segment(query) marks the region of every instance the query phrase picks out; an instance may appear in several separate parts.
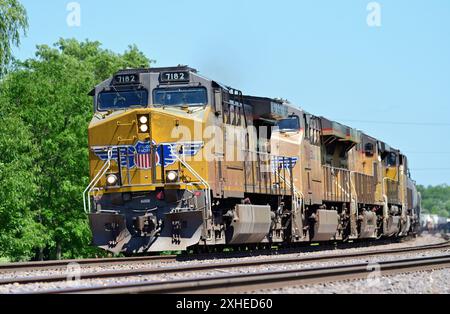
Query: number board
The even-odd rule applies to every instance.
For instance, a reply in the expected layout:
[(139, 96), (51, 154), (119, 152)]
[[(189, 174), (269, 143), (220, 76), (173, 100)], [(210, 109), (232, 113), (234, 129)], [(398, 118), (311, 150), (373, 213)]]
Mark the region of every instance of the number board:
[(117, 85), (118, 84), (138, 84), (139, 82), (139, 75), (137, 74), (123, 74), (119, 75), (116, 75), (114, 78), (113, 83)]
[(160, 82), (164, 83), (175, 82), (189, 82), (190, 80), (190, 73), (187, 71), (178, 71), (174, 72), (162, 72), (160, 76)]
[(288, 109), (285, 105), (274, 102), (271, 102), (271, 113), (274, 115), (282, 117), (287, 117), (288, 115)]

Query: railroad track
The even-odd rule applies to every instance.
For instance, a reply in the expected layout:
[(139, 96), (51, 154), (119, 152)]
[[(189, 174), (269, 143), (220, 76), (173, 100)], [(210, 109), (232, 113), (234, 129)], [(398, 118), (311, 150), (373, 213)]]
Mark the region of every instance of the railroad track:
[(66, 268), (70, 263), (75, 263), (83, 267), (94, 266), (118, 265), (126, 263), (172, 262), (176, 261), (177, 255), (162, 255), (160, 256), (130, 257), (120, 258), (109, 258), (87, 259), (65, 260), (59, 260), (36, 262), (24, 262), (16, 263), (0, 264), (0, 273), (11, 272), (31, 271), (53, 269)]
[(359, 242), (332, 244), (327, 244), (316, 247), (312, 246), (307, 246), (295, 248), (284, 248), (277, 251), (263, 250), (259, 251), (214, 253), (187, 255), (172, 255), (150, 256), (115, 258), (82, 259), (66, 260), (57, 260), (47, 261), (25, 262), (0, 264), (0, 273), (11, 272), (17, 272), (43, 270), (66, 268), (68, 264), (75, 263), (82, 267), (99, 266), (119, 265), (127, 263), (141, 263), (168, 262), (196, 260), (207, 260), (219, 258), (234, 258), (260, 256), (269, 256), (275, 254), (288, 254), (319, 251), (324, 250), (358, 248), (364, 245), (367, 247), (397, 243), (398, 240), (393, 241), (387, 240), (375, 242)]
[[(287, 265), (326, 261), (340, 259), (340, 260), (367, 257), (380, 255), (399, 254), (443, 249), (450, 248), (450, 241), (445, 243), (407, 248), (380, 250), (365, 251), (345, 254), (330, 254), (318, 256), (304, 257), (283, 257), (221, 263), (215, 262), (206, 264), (184, 265), (167, 266), (163, 267), (128, 270), (122, 270), (82, 273), (80, 278), (81, 280), (92, 279), (100, 279), (115, 278), (137, 276), (160, 275), (167, 274), (197, 272), (214, 271), (222, 271), (227, 269), (236, 268), (281, 264), (289, 264)], [(67, 280), (67, 274), (58, 274), (60, 275), (43, 276), (35, 277), (30, 276), (19, 278), (4, 279), (0, 281), (0, 285), (15, 284), (26, 284), (50, 282), (59, 282)]]
[[(246, 274), (233, 274), (202, 278), (195, 278), (176, 280), (165, 282), (150, 282), (114, 285), (103, 287), (72, 288), (54, 291), (48, 293), (61, 293), (118, 294), (131, 293), (135, 294), (140, 293), (197, 293), (233, 293), (283, 287), (293, 285), (318, 283), (362, 278), (366, 278), (374, 270), (366, 263), (331, 266), (306, 269), (302, 270), (292, 270), (270, 271)], [(445, 256), (423, 257), (392, 261), (384, 261), (377, 264), (381, 275), (409, 272), (419, 270), (438, 269), (446, 267), (450, 267), (450, 254)]]

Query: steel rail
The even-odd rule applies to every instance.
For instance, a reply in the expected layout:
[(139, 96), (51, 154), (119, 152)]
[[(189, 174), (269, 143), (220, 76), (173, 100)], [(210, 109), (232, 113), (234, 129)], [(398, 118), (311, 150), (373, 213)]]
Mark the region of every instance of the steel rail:
[[(121, 270), (80, 273), (80, 280), (92, 279), (113, 278), (155, 275), (175, 273), (200, 272), (204, 271), (235, 268), (281, 264), (296, 264), (312, 262), (317, 262), (329, 260), (358, 258), (381, 255), (400, 254), (423, 251), (450, 248), (450, 242), (447, 242), (438, 244), (419, 246), (418, 247), (367, 251), (343, 254), (326, 254), (318, 256), (300, 257), (271, 258), (246, 261), (213, 263), (182, 266), (171, 266), (155, 268), (147, 268), (127, 270)], [(41, 276), (27, 276), (16, 278), (4, 279), (0, 280), (0, 285), (15, 284), (25, 284), (49, 282), (58, 282), (67, 280), (67, 274), (57, 274), (59, 275)]]
[(76, 263), (81, 266), (114, 265), (128, 263), (162, 262), (171, 262), (176, 261), (177, 255), (162, 255), (160, 256), (129, 257), (115, 258), (107, 258), (85, 259), (57, 260), (48, 261), (26, 262), (12, 263), (0, 264), (0, 273), (9, 272), (31, 271), (52, 269), (64, 267), (72, 263)]
[[(357, 264), (329, 266), (298, 270), (269, 271), (257, 273), (223, 275), (214, 277), (194, 278), (185, 279), (161, 282), (152, 282), (120, 284), (106, 286), (74, 288), (50, 291), (45, 293), (104, 293), (112, 294), (125, 293), (216, 293), (229, 291), (261, 289), (267, 286), (274, 287), (285, 287), (286, 283), (301, 284), (307, 281), (315, 283), (349, 279), (363, 278), (373, 271), (366, 262)], [(391, 261), (383, 261), (378, 263), (379, 269), (382, 274), (404, 272), (415, 270), (433, 269), (446, 267), (450, 267), (450, 255), (425, 257)]]

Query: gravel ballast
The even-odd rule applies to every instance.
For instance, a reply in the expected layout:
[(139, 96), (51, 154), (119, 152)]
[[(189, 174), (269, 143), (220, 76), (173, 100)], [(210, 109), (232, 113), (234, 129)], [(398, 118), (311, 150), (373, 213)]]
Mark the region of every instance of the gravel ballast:
[(450, 294), (450, 269), (438, 269), (440, 270), (424, 271), (401, 274), (390, 276), (384, 276), (377, 279), (364, 279), (341, 282), (335, 282), (303, 286), (288, 287), (276, 289), (253, 291), (253, 293), (264, 294)]

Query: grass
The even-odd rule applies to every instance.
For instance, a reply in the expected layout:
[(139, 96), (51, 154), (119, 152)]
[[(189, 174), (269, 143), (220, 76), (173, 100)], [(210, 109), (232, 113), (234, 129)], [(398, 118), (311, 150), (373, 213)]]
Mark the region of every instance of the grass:
[(183, 252), (181, 251), (163, 251), (163, 252), (159, 254), (163, 256), (166, 255), (179, 255)]
[(0, 257), (0, 264), (4, 263), (8, 263), (11, 261), (9, 259), (4, 257)]

